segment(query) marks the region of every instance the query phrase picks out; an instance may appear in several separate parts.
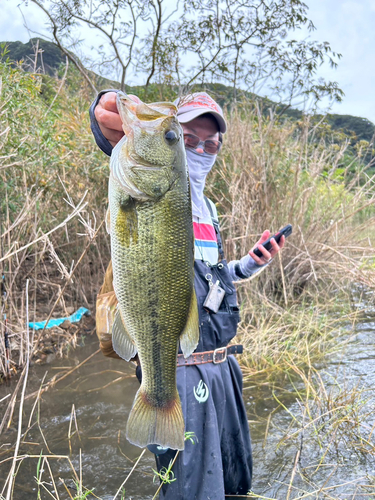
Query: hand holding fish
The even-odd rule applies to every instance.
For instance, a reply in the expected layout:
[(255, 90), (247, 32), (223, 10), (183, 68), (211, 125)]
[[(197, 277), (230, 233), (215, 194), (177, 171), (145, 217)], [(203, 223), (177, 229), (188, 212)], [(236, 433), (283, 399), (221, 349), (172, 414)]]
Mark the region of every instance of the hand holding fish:
[[(122, 123), (117, 106), (116, 97), (118, 92), (107, 92), (102, 95), (95, 109), (95, 117), (103, 134), (113, 147), (121, 140), (124, 134)], [(140, 103), (141, 102), (138, 97), (131, 95), (130, 97), (136, 102)]]

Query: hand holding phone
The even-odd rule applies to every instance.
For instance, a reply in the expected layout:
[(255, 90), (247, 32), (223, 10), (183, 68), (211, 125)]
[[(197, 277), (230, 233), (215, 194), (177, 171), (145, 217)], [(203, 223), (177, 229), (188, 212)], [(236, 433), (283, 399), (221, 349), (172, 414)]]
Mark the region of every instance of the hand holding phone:
[[(266, 240), (262, 245), (267, 251), (268, 251), (272, 249), (271, 239), (275, 239), (276, 243), (280, 242), (282, 236), (288, 237), (292, 232), (292, 225), (288, 224), (283, 228), (275, 234)], [(263, 255), (261, 251), (257, 246), (253, 251), (255, 255), (262, 259)]]

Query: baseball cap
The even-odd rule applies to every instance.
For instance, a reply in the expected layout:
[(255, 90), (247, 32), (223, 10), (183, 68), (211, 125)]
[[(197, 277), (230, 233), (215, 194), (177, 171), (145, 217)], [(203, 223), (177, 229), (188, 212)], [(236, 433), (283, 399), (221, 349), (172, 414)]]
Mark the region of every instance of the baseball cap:
[(209, 113), (215, 117), (219, 125), (220, 132), (225, 134), (227, 127), (226, 122), (224, 118), (222, 108), (205, 92), (198, 92), (189, 95), (184, 98), (178, 98), (174, 103), (178, 108), (177, 116), (180, 123), (187, 123), (199, 116)]

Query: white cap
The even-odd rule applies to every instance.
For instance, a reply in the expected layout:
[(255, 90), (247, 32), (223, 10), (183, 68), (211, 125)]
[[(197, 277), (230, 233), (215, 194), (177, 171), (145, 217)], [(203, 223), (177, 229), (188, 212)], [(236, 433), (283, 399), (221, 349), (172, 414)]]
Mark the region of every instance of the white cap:
[[(225, 133), (227, 128), (226, 122), (224, 118), (222, 109), (206, 92), (198, 92), (190, 95), (183, 99), (179, 98), (174, 103), (178, 108), (177, 117), (180, 123), (187, 123), (199, 116), (207, 113), (213, 115), (219, 124), (220, 133)], [(179, 105), (180, 101), (182, 105)]]

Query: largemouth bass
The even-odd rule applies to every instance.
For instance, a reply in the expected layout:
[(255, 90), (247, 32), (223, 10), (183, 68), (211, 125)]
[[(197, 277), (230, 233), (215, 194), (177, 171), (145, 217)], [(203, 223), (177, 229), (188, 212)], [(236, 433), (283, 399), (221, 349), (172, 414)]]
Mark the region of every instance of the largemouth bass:
[(170, 103), (156, 103), (147, 105), (137, 101), (122, 93), (117, 93), (117, 105), (126, 135), (115, 147), (111, 155), (109, 186), (109, 213), (107, 217), (107, 229), (110, 234), (114, 289), (119, 303), (112, 330), (113, 347), (119, 356), (128, 361), (138, 353), (142, 371), (142, 383), (136, 395), (127, 423), (126, 436), (130, 442), (141, 447), (151, 444), (182, 450), (184, 446), (184, 421), (176, 383), (176, 361), (179, 341), (185, 358), (193, 352), (199, 340), (198, 312), (194, 287), (194, 240), (188, 174), (182, 130), (176, 118), (177, 107)]

